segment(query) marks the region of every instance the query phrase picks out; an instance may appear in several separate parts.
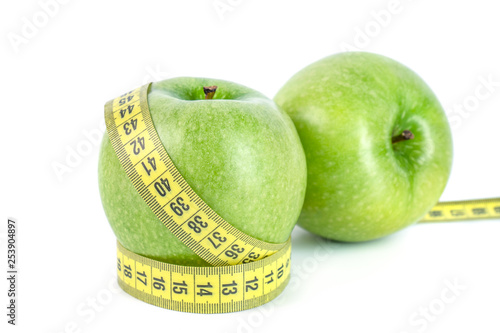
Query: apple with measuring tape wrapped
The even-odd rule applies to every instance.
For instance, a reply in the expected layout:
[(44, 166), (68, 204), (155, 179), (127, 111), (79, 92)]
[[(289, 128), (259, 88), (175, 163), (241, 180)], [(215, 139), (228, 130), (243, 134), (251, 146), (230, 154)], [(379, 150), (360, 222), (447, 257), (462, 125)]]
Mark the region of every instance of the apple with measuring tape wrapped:
[(305, 151), (308, 173), (306, 197), (298, 224), (307, 230), (330, 239), (353, 242), (371, 240), (390, 234), (419, 220), (430, 210), (440, 197), (449, 177), (452, 160), (452, 142), (450, 128), (441, 105), (431, 90), (413, 71), (393, 60), (379, 55), (362, 52), (352, 52), (334, 55), (318, 61), (301, 70), (287, 82), (275, 97), (275, 102), (290, 115), (295, 124)]
[[(306, 183), (306, 168), (304, 152), (295, 128), (288, 115), (262, 94), (249, 88), (228, 81), (200, 78), (175, 78), (152, 84), (147, 96), (151, 117), (159, 138), (177, 169), (191, 187), (204, 202), (229, 223), (249, 236), (271, 243), (283, 243), (288, 239), (299, 215), (304, 198)], [(109, 222), (117, 238), (125, 248), (135, 253), (157, 260), (174, 264), (194, 266), (209, 266), (164, 226), (141, 197), (126, 174), (111, 144), (109, 137), (105, 135), (102, 142), (98, 164), (99, 186), (103, 207)], [(162, 180), (154, 188), (160, 195), (171, 188), (167, 178)], [(178, 198), (171, 206), (173, 213), (180, 214), (186, 208), (183, 201)], [(196, 228), (203, 227), (203, 222), (194, 220), (188, 226), (197, 232)], [(130, 132), (135, 124), (127, 122), (122, 125), (124, 133)], [(214, 242), (222, 241), (216, 232), (212, 235)], [(140, 149), (140, 141), (135, 149)]]

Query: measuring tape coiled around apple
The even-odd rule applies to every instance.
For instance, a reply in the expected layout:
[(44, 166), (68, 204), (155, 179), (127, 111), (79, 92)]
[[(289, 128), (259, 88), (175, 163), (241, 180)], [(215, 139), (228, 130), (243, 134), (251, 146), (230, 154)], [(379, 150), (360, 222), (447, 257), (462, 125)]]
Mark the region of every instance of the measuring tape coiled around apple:
[(159, 138), (152, 121), (147, 101), (149, 83), (110, 101), (105, 105), (105, 118), (108, 135), (114, 150), (128, 177), (139, 194), (163, 224), (182, 242), (203, 259), (215, 267), (208, 268), (171, 265), (134, 254), (118, 243), (118, 280), (121, 287), (132, 296), (155, 305), (181, 311), (215, 313), (237, 311), (261, 305), (278, 295), (288, 282), (290, 265), (290, 240), (282, 244), (272, 244), (254, 238), (233, 227), (208, 206), (187, 183), (174, 165)]

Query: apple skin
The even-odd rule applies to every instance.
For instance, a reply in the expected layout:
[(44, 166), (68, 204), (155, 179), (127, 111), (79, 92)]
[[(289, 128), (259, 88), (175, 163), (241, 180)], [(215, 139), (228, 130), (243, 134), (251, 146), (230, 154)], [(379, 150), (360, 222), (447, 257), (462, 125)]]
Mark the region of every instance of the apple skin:
[[(196, 193), (217, 213), (236, 228), (256, 238), (273, 243), (281, 243), (286, 241), (295, 225), (303, 203), (306, 185), (306, 169), (305, 156), (295, 128), (288, 115), (277, 107), (274, 102), (258, 92), (238, 84), (222, 80), (184, 77), (153, 83), (148, 94), (148, 101), (152, 118), (159, 137), (176, 167)], [(136, 191), (121, 166), (106, 134), (102, 142), (98, 164), (99, 188), (105, 213), (116, 236), (123, 246), (133, 252), (158, 260), (175, 264), (198, 266), (210, 266), (178, 240), (158, 219)], [(204, 100), (203, 86), (218, 86), (213, 100)]]
[[(444, 189), (450, 173), (452, 161), (452, 140), (448, 121), (438, 100), (431, 90), (419, 76), (405, 66), (384, 56), (363, 52), (349, 52), (326, 57), (302, 69), (285, 84), (275, 97), (275, 102), (289, 114), (295, 124), (305, 151), (308, 171), (306, 197), (298, 224), (306, 230), (329, 239), (348, 242), (366, 241), (382, 237), (415, 223), (429, 211), (438, 200)], [(410, 130), (416, 137), (412, 140), (392, 143), (391, 137), (401, 134), (405, 130)]]

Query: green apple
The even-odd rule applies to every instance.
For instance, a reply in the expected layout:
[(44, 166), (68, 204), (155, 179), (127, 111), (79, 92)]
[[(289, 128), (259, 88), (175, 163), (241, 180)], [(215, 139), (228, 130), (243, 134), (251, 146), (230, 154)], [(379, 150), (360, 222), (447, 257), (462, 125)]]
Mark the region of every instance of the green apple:
[[(253, 237), (272, 243), (281, 243), (287, 240), (298, 218), (305, 194), (306, 182), (306, 165), (304, 153), (294, 125), (287, 114), (276, 106), (274, 102), (258, 92), (238, 84), (220, 80), (201, 78), (175, 78), (151, 84), (148, 94), (148, 101), (153, 123), (166, 150), (181, 174), (198, 195), (217, 213), (236, 228)], [(130, 251), (161, 261), (184, 265), (203, 266), (209, 265), (177, 239), (159, 220), (138, 194), (122, 168), (106, 134), (102, 142), (98, 164), (99, 186), (103, 207), (109, 222), (118, 240)]]
[(275, 102), (289, 114), (295, 124), (305, 150), (308, 173), (306, 197), (298, 224), (311, 232), (333, 240), (353, 242), (375, 239), (392, 233), (416, 222), (437, 202), (447, 182), (450, 172), (452, 160), (452, 143), (450, 129), (444, 112), (438, 100), (431, 90), (417, 74), (401, 64), (383, 56), (362, 52), (352, 52), (329, 56), (310, 65), (300, 71), (288, 81), (275, 97)]

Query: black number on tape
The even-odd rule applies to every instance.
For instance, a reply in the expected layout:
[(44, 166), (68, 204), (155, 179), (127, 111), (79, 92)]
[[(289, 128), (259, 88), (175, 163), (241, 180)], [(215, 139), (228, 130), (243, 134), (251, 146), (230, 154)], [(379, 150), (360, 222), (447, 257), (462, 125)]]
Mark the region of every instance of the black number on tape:
[[(124, 118), (128, 111), (128, 114), (131, 114), (134, 108), (134, 105), (129, 105), (125, 108), (120, 110), (120, 114), (121, 118)], [(125, 102), (122, 104), (121, 104), (122, 106)]]
[(268, 284), (272, 283), (274, 280), (272, 276), (274, 275), (274, 273), (271, 269), (271, 273), (265, 276), (266, 278), (270, 278), (271, 279), (265, 282), (267, 284)]
[(187, 285), (185, 281), (181, 282), (183, 283), (175, 282), (173, 283), (174, 287), (173, 288), (173, 292), (179, 294), (188, 294)]
[(214, 232), (212, 235), (214, 239), (219, 241), (218, 243), (214, 242), (211, 237), (208, 237), (208, 239), (214, 247), (216, 250), (219, 246), (220, 248), (221, 243), (223, 243), (227, 241), (226, 237), (222, 236), (221, 237), (219, 232)]
[(179, 216), (182, 216), (184, 212), (184, 211), (188, 211), (190, 208), (190, 206), (185, 204), (184, 201), (185, 200), (181, 197), (176, 198), (176, 202), (172, 202), (170, 205), (170, 207), (175, 214)]
[(247, 281), (246, 282), (245, 289), (247, 293), (250, 290), (254, 290), (254, 291), (258, 289), (258, 279), (255, 275), (254, 279)]
[(125, 97), (120, 99), (119, 104), (121, 106), (130, 101), (133, 99), (134, 95), (130, 95), (132, 96)]
[(206, 228), (208, 225), (208, 223), (201, 220), (201, 217), (198, 215), (196, 215), (193, 220), (195, 221), (192, 221), (188, 222), (188, 227), (192, 229), (194, 232), (199, 233), (201, 232), (201, 228)]
[(450, 212), (452, 216), (461, 216), (465, 215), (465, 212), (462, 210), (451, 210)]
[(170, 184), (167, 178), (160, 178), (159, 182), (157, 181), (154, 186), (159, 195), (163, 197), (167, 194), (167, 190), (169, 192), (171, 192), (171, 189)]
[(147, 160), (147, 164), (148, 162), (152, 169), (152, 170), (148, 168), (144, 161), (142, 163), (143, 168), (144, 168), (148, 175), (149, 176), (151, 175), (151, 171), (155, 171), (156, 171), (157, 167), (156, 166), (156, 162), (154, 157), (148, 157)]
[(251, 252), (247, 255), (248, 257), (249, 258), (245, 258), (243, 261), (243, 263), (248, 263), (253, 262), (259, 258), (260, 256), (260, 254), (256, 254), (255, 252)]
[(284, 265), (282, 264), (278, 269), (277, 278), (279, 279), (283, 277), (284, 271)]
[[(222, 284), (223, 289), (222, 290), (222, 294), (225, 295), (236, 294), (237, 292), (237, 284), (233, 279), (233, 282), (229, 284)], [(231, 289), (229, 288), (232, 287)]]
[(124, 275), (129, 278), (132, 278), (131, 268), (130, 265), (124, 265)]
[(154, 281), (153, 286), (155, 289), (163, 291), (165, 290), (165, 279), (164, 281), (163, 277), (159, 278), (154, 277), (153, 280)]
[(130, 144), (132, 147), (133, 145), (133, 152), (135, 155), (139, 155), (141, 151), (141, 149), (144, 150), (145, 148), (145, 141), (144, 137), (138, 137), (138, 138), (133, 140)]
[(238, 256), (238, 254), (244, 252), (245, 249), (238, 246), (238, 244), (235, 244), (231, 246), (231, 250), (229, 250), (225, 251), (225, 255), (231, 258), (236, 259)]
[(435, 217), (441, 217), (442, 215), (442, 211), (436, 210), (432, 210), (434, 211), (430, 211), (429, 214), (430, 216)]
[(132, 132), (133, 131), (137, 129), (137, 120), (135, 119), (131, 119), (130, 122), (126, 122), (123, 126), (123, 130), (124, 129), (126, 135), (130, 135)]
[(482, 215), (486, 214), (486, 209), (484, 208), (474, 208), (472, 211), (474, 215)]
[[(147, 277), (145, 272), (144, 271), (142, 272), (136, 272), (137, 276), (138, 274), (137, 279), (141, 282), (146, 286), (147, 286)], [(140, 276), (141, 276), (145, 279), (144, 280), (139, 277)]]
[(213, 288), (209, 281), (206, 285), (197, 285), (197, 288), (200, 288), (197, 294), (197, 295), (202, 296), (209, 296), (213, 295), (213, 292), (206, 289)]

